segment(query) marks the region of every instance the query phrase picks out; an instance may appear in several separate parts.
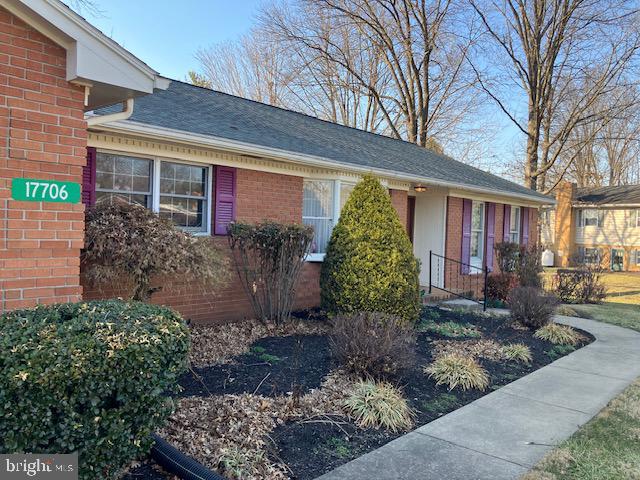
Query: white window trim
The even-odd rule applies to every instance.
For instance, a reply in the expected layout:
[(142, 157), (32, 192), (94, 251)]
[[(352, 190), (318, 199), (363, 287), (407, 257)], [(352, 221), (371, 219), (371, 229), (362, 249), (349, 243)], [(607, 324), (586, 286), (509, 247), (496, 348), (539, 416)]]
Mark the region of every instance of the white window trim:
[(215, 200), (213, 197), (213, 165), (202, 163), (186, 161), (170, 157), (155, 156), (105, 149), (97, 149), (98, 154), (99, 152), (114, 155), (121, 155), (136, 158), (152, 160), (151, 187), (151, 210), (155, 213), (159, 213), (160, 207), (160, 165), (162, 161), (173, 163), (177, 163), (200, 167), (205, 167), (207, 170), (207, 183), (206, 188), (207, 192), (205, 216), (206, 222), (206, 230), (196, 232), (188, 229), (181, 228), (182, 230), (195, 236), (211, 236), (212, 232), (211, 228), (212, 220), (212, 205)]
[[(584, 208), (579, 210), (579, 214), (580, 218), (580, 222), (578, 226), (581, 228), (600, 228), (601, 226), (600, 217), (600, 213), (598, 209), (590, 208)], [(586, 212), (595, 213), (596, 225), (586, 225)], [(603, 215), (602, 223), (604, 223), (604, 213)], [(593, 218), (591, 215), (589, 218)]]
[[(510, 215), (509, 232), (509, 240), (511, 243), (515, 243), (519, 244), (521, 240), (521, 235), (522, 211), (522, 207), (514, 205), (511, 205)], [(516, 221), (512, 223), (513, 218), (512, 218), (515, 211), (518, 211), (518, 215), (515, 215)], [(516, 240), (513, 240), (512, 237), (515, 233), (517, 236)]]
[[(352, 182), (344, 182), (339, 179), (325, 178), (305, 177), (304, 180), (313, 181), (322, 181), (333, 182), (333, 209), (331, 222), (333, 230), (337, 224), (340, 217), (340, 196), (342, 183), (348, 184), (352, 184)], [(323, 262), (326, 255), (326, 253), (309, 253), (305, 259), (307, 262)]]
[(635, 218), (636, 222), (635, 223), (635, 227), (638, 228), (640, 227), (640, 209), (636, 209), (635, 212)]
[[(480, 258), (472, 256), (470, 251), (470, 257), (469, 264), (477, 268), (483, 268), (485, 252), (485, 245), (486, 241), (485, 237), (486, 233), (486, 206), (485, 202), (472, 200), (472, 216), (471, 220), (470, 231), (473, 238), (474, 233), (481, 233), (480, 237), (481, 241), (479, 247)], [(473, 213), (475, 209), (473, 204), (478, 204), (482, 205), (481, 211), (482, 227), (480, 230), (473, 230)], [(476, 271), (471, 273), (477, 273)]]
[(205, 167), (207, 176), (206, 183), (206, 190), (207, 196), (203, 199), (206, 204), (205, 220), (206, 222), (206, 230), (200, 231), (194, 231), (187, 228), (182, 228), (182, 230), (196, 236), (211, 236), (211, 225), (212, 221), (211, 217), (213, 200), (212, 195), (213, 166), (208, 164), (202, 164), (175, 159), (168, 157), (154, 157), (152, 193), (152, 211), (159, 214), (160, 208), (160, 168), (162, 162), (175, 163), (199, 167)]

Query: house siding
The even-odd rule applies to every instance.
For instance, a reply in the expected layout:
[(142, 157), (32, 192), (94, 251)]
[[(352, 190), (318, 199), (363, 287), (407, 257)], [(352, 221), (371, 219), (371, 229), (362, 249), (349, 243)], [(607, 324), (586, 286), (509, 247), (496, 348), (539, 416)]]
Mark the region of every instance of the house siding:
[[(640, 247), (640, 227), (636, 226), (635, 217), (635, 210), (629, 209), (604, 208), (599, 210), (604, 212), (603, 223), (602, 227), (596, 226), (576, 227), (575, 244), (591, 244), (615, 246), (636, 246)], [(574, 208), (574, 217), (572, 221), (576, 222), (578, 208)]]
[[(447, 209), (445, 254), (447, 258), (458, 261), (462, 260), (463, 198), (450, 196), (447, 199)], [(445, 281), (445, 288), (450, 289), (471, 288), (478, 297), (482, 294), (483, 282), (468, 279), (469, 275), (462, 274), (460, 268), (447, 268), (444, 273)], [(503, 237), (505, 204), (495, 202), (494, 230), (496, 244), (501, 242)], [(529, 236), (528, 246), (534, 246), (537, 242), (538, 208), (528, 208), (529, 216)], [(494, 255), (492, 271), (498, 272), (498, 264), (496, 255)]]
[(66, 51), (0, 6), (0, 152), (0, 311), (29, 307), (41, 303), (77, 301), (82, 293), (79, 278), (80, 250), (83, 246), (84, 228), (84, 205), (43, 202), (19, 202), (11, 199), (11, 183), (13, 178), (30, 178), (77, 182), (82, 182), (82, 168), (86, 161), (86, 123), (84, 119), (84, 89), (66, 81)]
[[(186, 318), (198, 324), (212, 324), (245, 319), (254, 317), (252, 308), (235, 271), (231, 271), (230, 282), (226, 287), (214, 291), (196, 282), (179, 282), (165, 278), (155, 279), (154, 285), (163, 285), (162, 290), (153, 295), (151, 302), (168, 306), (177, 310)], [(283, 222), (302, 222), (303, 178), (245, 169), (237, 169), (236, 220), (246, 222), (257, 222), (267, 219)], [(319, 274), (321, 263), (306, 263), (302, 270), (300, 279), (297, 286), (295, 308), (302, 309), (319, 305)], [(125, 287), (101, 289), (91, 287), (83, 276), (85, 288), (84, 299), (92, 299), (126, 297), (130, 291)], [(230, 253), (227, 242), (227, 237), (218, 235), (213, 240), (228, 254)]]

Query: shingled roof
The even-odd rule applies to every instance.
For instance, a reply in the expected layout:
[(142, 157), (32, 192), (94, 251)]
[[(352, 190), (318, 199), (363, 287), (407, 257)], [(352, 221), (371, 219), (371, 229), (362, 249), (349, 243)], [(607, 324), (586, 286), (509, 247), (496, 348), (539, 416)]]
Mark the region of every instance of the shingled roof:
[[(548, 202), (550, 198), (515, 183), (408, 142), (340, 125), (295, 112), (178, 81), (172, 81), (168, 89), (137, 99), (133, 114), (128, 121), (208, 136), (320, 158), (348, 167), (352, 166), (377, 169), (413, 177), (420, 181), (444, 182), (463, 189), (468, 187), (506, 195), (527, 196), (533, 201)], [(95, 113), (104, 114), (116, 111), (119, 106), (100, 109)]]
[(599, 187), (581, 188), (577, 189), (576, 196), (574, 200), (577, 203), (581, 203), (594, 205), (615, 204), (624, 205), (640, 205), (640, 184), (634, 185), (627, 185), (611, 187)]

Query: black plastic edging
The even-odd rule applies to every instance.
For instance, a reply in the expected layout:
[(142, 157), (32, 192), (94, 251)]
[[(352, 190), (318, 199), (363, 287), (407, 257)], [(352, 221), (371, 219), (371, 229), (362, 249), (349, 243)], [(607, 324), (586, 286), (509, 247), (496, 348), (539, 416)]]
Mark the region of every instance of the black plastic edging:
[(151, 453), (151, 457), (160, 465), (168, 471), (176, 475), (185, 480), (226, 480), (225, 478), (207, 468), (192, 458), (179, 451), (173, 446), (157, 435), (152, 434), (155, 444), (152, 448)]

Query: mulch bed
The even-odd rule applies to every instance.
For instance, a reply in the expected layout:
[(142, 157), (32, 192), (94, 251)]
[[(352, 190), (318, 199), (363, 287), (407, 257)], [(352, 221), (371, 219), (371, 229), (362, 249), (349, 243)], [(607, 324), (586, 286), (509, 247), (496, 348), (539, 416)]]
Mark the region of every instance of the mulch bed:
[[(326, 334), (297, 334), (301, 329), (298, 325), (295, 335), (269, 336), (255, 341), (245, 353), (224, 359), (224, 363), (195, 367), (180, 379), (181, 397), (198, 397), (249, 394), (278, 399), (296, 394), (304, 395), (320, 387), (326, 375), (337, 368), (331, 357)], [(490, 377), (490, 387), (484, 392), (473, 390), (464, 392), (457, 389), (450, 392), (446, 386), (436, 386), (435, 381), (423, 372), (423, 367), (433, 361), (434, 342), (469, 342), (471, 338), (450, 338), (430, 331), (417, 334), (416, 364), (392, 381), (402, 389), (410, 406), (415, 412), (415, 426), (421, 426), (533, 371), (570, 352), (554, 349), (551, 343), (534, 338), (530, 330), (513, 327), (506, 317), (486, 316), (469, 312), (438, 310), (438, 315), (427, 309), (423, 316), (439, 324), (449, 321), (474, 324), (483, 338), (500, 344), (521, 343), (530, 347), (533, 362), (526, 364), (478, 357), (478, 361), (487, 371)], [(315, 478), (400, 436), (384, 430), (359, 429), (344, 416), (327, 416), (319, 421), (305, 422), (297, 420), (280, 421), (267, 437), (265, 449), (274, 464), (286, 465), (287, 475), (293, 479), (307, 480)], [(588, 332), (580, 332), (585, 338), (576, 348), (583, 346), (594, 340)], [(149, 477), (131, 476), (138, 472), (134, 469), (127, 478), (158, 478), (156, 470)], [(322, 328), (304, 327), (301, 331), (322, 332)]]

